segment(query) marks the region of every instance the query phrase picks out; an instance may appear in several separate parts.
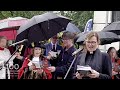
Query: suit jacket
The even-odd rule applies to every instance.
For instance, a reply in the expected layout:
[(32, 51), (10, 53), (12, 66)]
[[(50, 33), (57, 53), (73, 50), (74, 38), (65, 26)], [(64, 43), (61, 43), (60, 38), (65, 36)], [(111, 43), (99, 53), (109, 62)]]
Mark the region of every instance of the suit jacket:
[[(53, 44), (49, 43), (45, 45), (46, 48), (44, 54), (46, 56), (48, 56), (48, 53), (51, 49), (52, 51), (52, 45)], [(62, 51), (63, 50), (62, 46), (61, 46), (57, 44), (56, 49), (57, 50), (61, 50)]]
[[(49, 43), (45, 45), (46, 48), (44, 54), (46, 56), (48, 56), (48, 53), (51, 49), (52, 51), (52, 45), (53, 44)], [(56, 59), (49, 60), (51, 61), (49, 62), (51, 66), (56, 66), (58, 61), (58, 58), (54, 58)], [(64, 51), (63, 50), (62, 46), (61, 46), (57, 44), (56, 48), (56, 52), (58, 50)]]

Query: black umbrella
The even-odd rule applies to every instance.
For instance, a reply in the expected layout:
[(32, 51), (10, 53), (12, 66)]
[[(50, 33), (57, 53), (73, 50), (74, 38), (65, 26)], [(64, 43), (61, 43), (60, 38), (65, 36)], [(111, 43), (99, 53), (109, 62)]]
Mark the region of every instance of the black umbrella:
[(118, 35), (120, 35), (120, 21), (116, 21), (118, 22), (114, 22), (110, 24), (105, 27), (104, 27), (102, 31), (113, 32), (117, 34)]
[(42, 41), (47, 40), (58, 33), (62, 31), (66, 30), (66, 28), (68, 24), (71, 20), (66, 17), (57, 15), (53, 13), (49, 12), (41, 15), (37, 15), (33, 17), (30, 19), (29, 20), (27, 23), (21, 26), (20, 27), (18, 31), (17, 32), (16, 42), (20, 41), (24, 39), (28, 39), (29, 43), (34, 42)]
[(69, 32), (77, 33), (81, 32), (78, 27), (74, 24), (70, 22), (69, 22), (67, 26), (66, 31), (71, 31)]
[[(100, 38), (101, 44), (100, 42), (101, 45), (108, 44), (112, 44), (110, 43), (115, 42), (120, 41), (120, 39), (117, 34), (110, 32), (104, 32), (100, 31), (98, 32), (97, 32)], [(88, 33), (80, 33), (78, 38), (76, 42), (79, 44), (83, 44), (84, 40), (85, 40), (86, 36)]]

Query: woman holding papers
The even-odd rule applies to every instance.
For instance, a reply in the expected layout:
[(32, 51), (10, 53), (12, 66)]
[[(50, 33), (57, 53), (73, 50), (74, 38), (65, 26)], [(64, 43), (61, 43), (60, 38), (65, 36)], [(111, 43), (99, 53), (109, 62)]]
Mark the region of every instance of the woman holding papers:
[[(106, 53), (101, 52), (98, 48), (100, 41), (98, 34), (95, 32), (92, 32), (88, 33), (85, 39), (84, 45), (85, 43), (85, 48), (84, 52), (81, 53), (77, 58), (75, 64), (75, 68), (74, 73), (75, 71), (75, 77), (78, 79), (94, 79), (92, 78), (97, 79), (111, 79), (112, 73), (112, 66), (110, 58), (108, 54)], [(83, 72), (81, 74), (81, 70), (78, 70), (80, 69), (76, 67), (83, 66), (85, 66), (88, 65), (86, 66), (92, 68), (89, 71), (91, 72), (88, 74), (84, 75)], [(84, 69), (83, 71), (85, 71)]]
[(9, 59), (11, 55), (10, 52), (6, 47), (7, 42), (7, 38), (3, 36), (0, 36), (0, 79), (10, 79), (10, 71), (9, 70), (10, 68), (13, 64), (13, 60), (10, 60), (8, 63), (8, 65), (7, 63), (5, 68), (5, 62)]
[[(72, 56), (72, 53), (77, 49), (75, 48), (73, 43), (75, 42), (73, 42), (75, 35), (75, 34), (68, 31), (67, 31), (65, 32), (64, 32), (62, 36), (62, 40), (64, 45), (64, 48), (62, 52), (60, 52), (60, 54), (58, 58), (57, 66), (55, 67), (56, 66), (51, 66), (47, 68), (50, 70), (50, 71), (56, 73), (54, 74), (55, 76), (54, 80), (55, 79), (64, 79), (65, 75), (66, 75), (67, 71), (69, 68), (74, 58), (74, 56)], [(73, 69), (72, 67), (69, 73), (66, 78), (67, 79), (72, 79)]]
[(25, 59), (21, 68), (19, 69), (18, 74), (18, 78), (19, 80), (22, 76), (23, 75), (24, 75), (24, 79), (51, 79), (52, 78), (52, 74), (51, 73), (47, 68), (49, 66), (48, 61), (42, 54), (42, 48), (44, 48), (40, 43), (36, 43), (31, 47), (33, 47), (33, 51), (32, 54), (25, 58)]

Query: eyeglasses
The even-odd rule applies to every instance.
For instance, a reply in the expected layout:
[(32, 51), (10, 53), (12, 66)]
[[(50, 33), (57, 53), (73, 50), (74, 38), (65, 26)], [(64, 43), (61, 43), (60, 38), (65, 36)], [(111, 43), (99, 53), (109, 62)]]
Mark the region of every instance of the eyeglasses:
[(98, 42), (94, 41), (86, 41), (87, 44), (96, 44)]

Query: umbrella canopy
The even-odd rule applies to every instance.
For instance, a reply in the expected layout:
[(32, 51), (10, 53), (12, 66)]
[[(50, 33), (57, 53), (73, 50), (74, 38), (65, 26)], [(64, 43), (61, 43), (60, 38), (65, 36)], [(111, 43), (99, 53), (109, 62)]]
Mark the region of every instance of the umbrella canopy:
[(78, 27), (76, 27), (76, 25), (70, 22), (69, 22), (67, 26), (66, 31), (69, 31), (75, 33), (80, 33), (80, 29), (79, 31)]
[(17, 30), (18, 30), (20, 26), (26, 22), (27, 22), (28, 19), (26, 18), (19, 17), (15, 17), (13, 18), (9, 18), (1, 20), (0, 21), (0, 36), (6, 36), (8, 40), (15, 40), (17, 33), (16, 29)]
[(17, 29), (20, 27), (20, 26), (26, 22), (27, 22), (28, 19), (27, 18), (19, 17), (15, 17), (13, 18), (9, 18), (1, 20), (0, 21), (0, 30), (7, 29), (12, 29), (10, 28), (14, 29), (12, 28)]
[[(117, 34), (110, 32), (104, 32), (101, 31), (97, 32), (99, 37), (100, 37), (101, 44), (100, 42), (101, 45), (108, 44), (112, 44), (110, 43), (120, 41), (120, 39)], [(78, 38), (76, 42), (79, 44), (82, 44), (84, 41), (86, 37), (86, 35), (89, 33), (80, 33)]]
[(60, 16), (50, 12), (40, 15), (37, 15), (33, 17), (25, 24), (21, 26), (20, 27), (18, 31), (17, 32), (16, 42), (20, 41), (24, 39), (28, 39), (29, 42), (32, 43), (30, 42), (35, 42), (47, 40), (58, 33), (62, 31), (66, 30), (66, 28), (68, 24), (71, 20), (63, 16)]
[(110, 24), (105, 27), (104, 27), (102, 31), (113, 32), (117, 34), (118, 35), (120, 35), (120, 21), (116, 21), (118, 22), (114, 22)]

